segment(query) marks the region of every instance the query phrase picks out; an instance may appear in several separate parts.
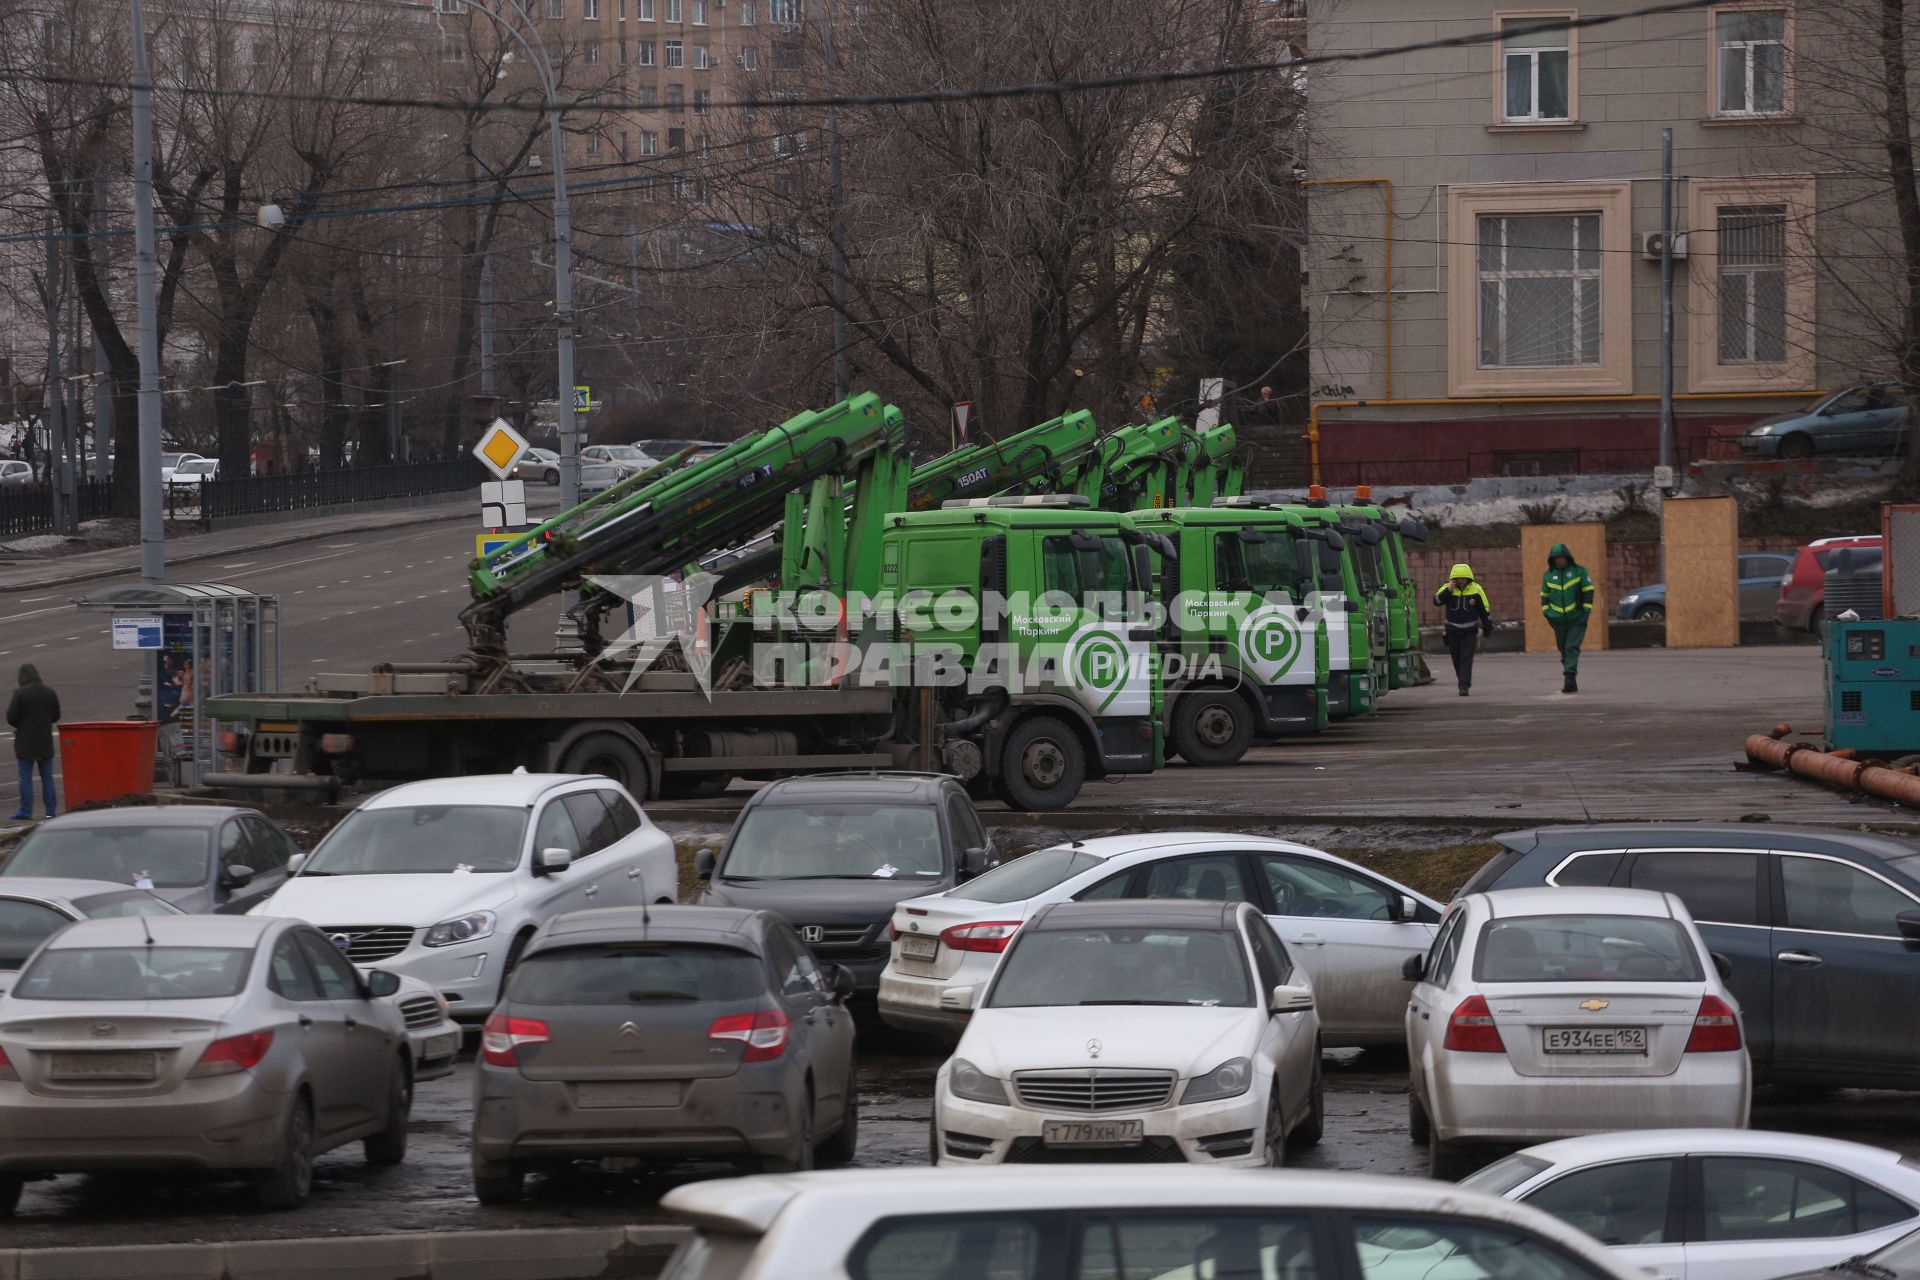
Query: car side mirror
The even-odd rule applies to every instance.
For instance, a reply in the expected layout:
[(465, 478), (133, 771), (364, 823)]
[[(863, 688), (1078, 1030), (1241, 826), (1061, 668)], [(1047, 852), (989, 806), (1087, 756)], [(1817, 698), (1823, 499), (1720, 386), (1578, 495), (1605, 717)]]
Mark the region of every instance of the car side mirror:
[(843, 1004), (852, 996), (855, 990), (855, 979), (852, 971), (843, 965), (834, 964), (827, 967), (830, 992), (835, 1002)]
[(287, 872), (289, 876), (298, 874), (308, 860), (309, 855), (305, 853), (296, 853), (287, 860)]
[(535, 873), (541, 875), (552, 875), (566, 870), (571, 864), (573, 856), (569, 850), (557, 847), (540, 849), (536, 856), (534, 866)]
[(1920, 941), (1920, 911), (1907, 911), (1899, 914), (1896, 918), (1897, 925), (1904, 939), (1912, 941)]
[(251, 867), (241, 864), (230, 864), (223, 869), (221, 876), (222, 887), (233, 889), (243, 888), (254, 878), (255, 872)]
[(378, 969), (374, 969), (367, 972), (365, 983), (366, 992), (369, 998), (382, 999), (393, 996), (400, 990), (400, 978), (396, 974)]
[(695, 852), (695, 873), (697, 878), (702, 881), (710, 881), (715, 871), (715, 852), (710, 848), (701, 848)]
[(1718, 976), (1723, 982), (1731, 980), (1733, 973), (1733, 967), (1729, 958), (1723, 954), (1714, 951), (1709, 957)]
[(1314, 1006), (1314, 998), (1311, 988), (1303, 986), (1283, 984), (1274, 986), (1269, 994), (1269, 1005), (1271, 1012), (1275, 1014), (1310, 1011)]
[(1419, 903), (1409, 894), (1398, 894), (1393, 905), (1396, 913), (1393, 918), (1399, 922), (1410, 922), (1418, 919)]
[(1425, 973), (1425, 955), (1417, 953), (1407, 957), (1403, 962), (1401, 969), (1403, 979), (1412, 982), (1418, 982), (1424, 979)]
[(960, 1012), (970, 1012), (974, 1006), (976, 988), (969, 986), (942, 989), (939, 996), (939, 1006), (943, 1011)]

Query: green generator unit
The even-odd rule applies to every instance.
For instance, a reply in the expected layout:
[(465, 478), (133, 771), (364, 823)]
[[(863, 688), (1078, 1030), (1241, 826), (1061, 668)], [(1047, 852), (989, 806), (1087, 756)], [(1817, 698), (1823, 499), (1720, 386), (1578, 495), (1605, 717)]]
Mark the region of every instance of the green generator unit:
[(1867, 621), (1829, 621), (1824, 632), (1825, 667), (1826, 738), (1829, 750), (1850, 748), (1864, 755), (1886, 758), (1920, 752), (1920, 619), (1882, 619)]

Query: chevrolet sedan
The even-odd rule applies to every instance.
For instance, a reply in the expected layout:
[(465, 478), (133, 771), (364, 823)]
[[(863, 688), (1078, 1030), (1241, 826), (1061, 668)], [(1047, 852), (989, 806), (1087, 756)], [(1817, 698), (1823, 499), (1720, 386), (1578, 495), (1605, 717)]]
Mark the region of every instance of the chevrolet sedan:
[(1436, 1175), (1456, 1171), (1460, 1144), (1537, 1140), (1599, 1132), (1679, 1126), (1745, 1128), (1752, 1082), (1738, 1008), (1682, 902), (1672, 894), (1612, 889), (1525, 889), (1466, 895), (1452, 906), (1429, 955), (1408, 958), (1406, 975), (1415, 982), (1405, 1016), (1410, 1076), (1410, 1131), (1415, 1143), (1430, 1144)]

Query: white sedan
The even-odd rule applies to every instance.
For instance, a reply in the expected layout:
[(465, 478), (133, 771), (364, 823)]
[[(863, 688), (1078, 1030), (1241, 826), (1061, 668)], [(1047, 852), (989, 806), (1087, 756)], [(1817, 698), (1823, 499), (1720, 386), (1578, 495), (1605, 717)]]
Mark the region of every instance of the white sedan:
[(1258, 914), (1245, 904), (1124, 901), (1049, 905), (1026, 922), (979, 1001), (953, 1056), (936, 1075), (933, 1127), (934, 1160), (943, 1166), (1115, 1159), (1207, 1165), (1272, 1166), (1283, 1163), (1285, 1145), (1309, 1146), (1320, 1140), (1323, 1118), (1318, 1028), (1311, 984)]
[(1409, 957), (1406, 975), (1415, 982), (1405, 1016), (1410, 1078), (1410, 1130), (1415, 1143), (1431, 1142), (1436, 1175), (1454, 1168), (1459, 1143), (1515, 1141), (1680, 1125), (1745, 1128), (1752, 1083), (1738, 1008), (1685, 907), (1675, 895), (1642, 890), (1541, 888), (1469, 894), (1452, 904), (1429, 955)]
[(673, 1189), (660, 1204), (694, 1231), (667, 1266), (667, 1275), (695, 1280), (885, 1280), (959, 1277), (998, 1280), (1308, 1280), (1325, 1276), (1380, 1280), (1646, 1280), (1641, 1273), (1553, 1217), (1511, 1202), (1417, 1179), (1328, 1172), (1215, 1170), (1173, 1178), (1154, 1168), (1003, 1168), (990, 1177), (952, 1170), (874, 1169), (698, 1181)]
[(1895, 1152), (1855, 1143), (1779, 1132), (1687, 1129), (1597, 1135), (1545, 1143), (1510, 1156), (1462, 1181), (1464, 1186), (1543, 1209), (1614, 1249), (1622, 1260), (1672, 1280), (1762, 1280), (1827, 1266), (1871, 1252), (1920, 1227), (1920, 1170)]
[(1166, 898), (1248, 902), (1264, 915), (1314, 984), (1324, 1043), (1331, 1047), (1401, 1044), (1406, 984), (1400, 973), (1407, 952), (1428, 948), (1442, 914), (1441, 904), (1351, 862), (1298, 843), (1220, 832), (1181, 832), (1076, 841), (1028, 854), (944, 893), (906, 900), (893, 913), (893, 946), (877, 992), (880, 1016), (896, 1028), (957, 1037), (966, 1019), (942, 1005), (945, 990), (983, 984), (1019, 924), (1048, 903), (1126, 898)]

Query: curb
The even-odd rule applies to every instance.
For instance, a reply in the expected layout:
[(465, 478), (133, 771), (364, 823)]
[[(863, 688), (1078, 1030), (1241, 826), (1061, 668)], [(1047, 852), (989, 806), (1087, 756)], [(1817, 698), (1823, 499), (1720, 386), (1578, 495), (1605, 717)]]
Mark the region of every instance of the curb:
[(234, 1241), (221, 1243), (0, 1250), (0, 1280), (287, 1280), (304, 1277), (333, 1280), (504, 1280), (533, 1276), (563, 1280), (579, 1277), (606, 1277), (615, 1280), (654, 1280), (688, 1232), (678, 1226), (632, 1226), (401, 1234), (384, 1236)]

